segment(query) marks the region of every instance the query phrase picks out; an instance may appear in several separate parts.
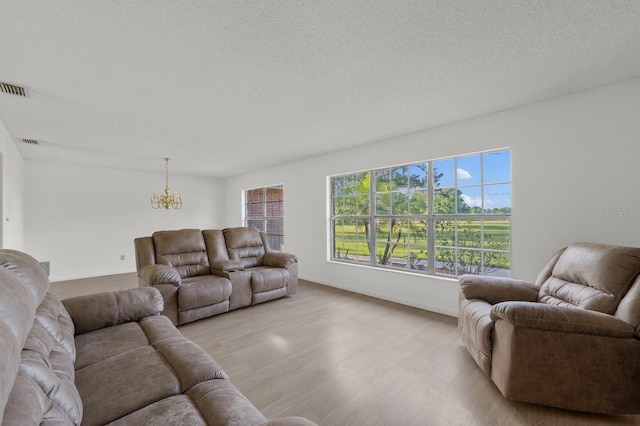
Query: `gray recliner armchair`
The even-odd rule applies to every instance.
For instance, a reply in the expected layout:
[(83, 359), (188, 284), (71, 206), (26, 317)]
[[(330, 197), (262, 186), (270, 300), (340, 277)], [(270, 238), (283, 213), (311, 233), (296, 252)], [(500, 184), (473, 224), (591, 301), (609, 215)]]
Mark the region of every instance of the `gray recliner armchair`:
[(555, 253), (534, 284), (507, 278), (468, 275), (460, 276), (459, 329), (463, 342), (476, 363), (491, 379), (507, 399), (581, 411), (611, 414), (640, 414), (640, 248), (586, 243), (576, 243)]

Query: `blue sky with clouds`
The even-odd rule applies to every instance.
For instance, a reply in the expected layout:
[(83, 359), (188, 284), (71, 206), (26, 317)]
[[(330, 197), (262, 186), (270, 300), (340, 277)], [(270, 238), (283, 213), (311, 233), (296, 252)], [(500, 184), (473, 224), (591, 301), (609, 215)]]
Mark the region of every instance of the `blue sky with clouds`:
[(452, 187), (456, 185), (462, 193), (462, 197), (469, 206), (490, 209), (506, 207), (511, 207), (511, 159), (510, 150), (501, 150), (449, 159), (439, 160), (434, 163), (436, 173), (442, 173), (439, 183), (439, 187)]

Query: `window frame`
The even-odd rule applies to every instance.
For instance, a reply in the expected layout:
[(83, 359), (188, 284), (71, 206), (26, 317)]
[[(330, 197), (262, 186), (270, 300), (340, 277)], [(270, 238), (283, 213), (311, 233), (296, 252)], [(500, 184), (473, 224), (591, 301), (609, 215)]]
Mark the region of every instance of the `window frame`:
[[(491, 272), (499, 272), (499, 276), (511, 276), (511, 248), (512, 244), (511, 227), (512, 186), (511, 171), (511, 148), (501, 148), (492, 150), (443, 158), (330, 176), (328, 180), (330, 208), (329, 214), (330, 242), (329, 260), (338, 262), (405, 272), (411, 272), (429, 275), (451, 277), (466, 273), (476, 273), (482, 275), (491, 275)], [(342, 208), (346, 204), (345, 200), (339, 200), (346, 194), (338, 194), (335, 180), (360, 175), (367, 176), (369, 180), (368, 207), (366, 214), (352, 214), (361, 212), (357, 209), (351, 214), (339, 214), (336, 201), (342, 202)], [(397, 221), (405, 221), (409, 226), (402, 245), (406, 260), (405, 266), (394, 266), (386, 262), (397, 260), (400, 265), (400, 257), (392, 257), (395, 247), (391, 249), (390, 257), (385, 259), (387, 249), (380, 262), (380, 246), (376, 235), (377, 225), (381, 221), (387, 221), (391, 224)], [(369, 250), (368, 263), (365, 255), (355, 255), (350, 260), (345, 250), (346, 242), (361, 244), (356, 226), (356, 240), (345, 240), (345, 230), (336, 236), (336, 226), (340, 224), (344, 225), (345, 221), (361, 221), (365, 226), (365, 242)], [(426, 192), (426, 213), (412, 214), (411, 200), (413, 195), (411, 168), (426, 163), (426, 184), (418, 189)], [(485, 182), (485, 172), (484, 163), (486, 155), (504, 152), (509, 153), (507, 180)], [(377, 204), (383, 192), (379, 190), (378, 175), (386, 175), (392, 181), (394, 172), (400, 169), (408, 170), (408, 181), (405, 188), (395, 188), (390, 184), (384, 193), (389, 195), (389, 214), (381, 214)], [(480, 161), (480, 182), (466, 185), (458, 180), (458, 160), (478, 154)], [(509, 207), (501, 212), (488, 212), (487, 206), (486, 189), (496, 185), (508, 185)], [(425, 224), (426, 245), (423, 251), (426, 257), (426, 265), (419, 262), (410, 240), (411, 221), (419, 221)], [(464, 194), (460, 189), (479, 187), (481, 203), (480, 212), (458, 212), (458, 203)], [(504, 220), (508, 236), (503, 244), (507, 247), (497, 248), (488, 246), (487, 224)], [(437, 186), (434, 178), (435, 164), (444, 160), (453, 160), (453, 186)], [(434, 201), (440, 189), (454, 190), (453, 213), (436, 213)], [(453, 245), (438, 244), (438, 237), (445, 234), (436, 231), (436, 224), (440, 221), (450, 221), (455, 225)], [(467, 232), (473, 227), (478, 227), (479, 238), (475, 242), (479, 247), (460, 245), (459, 234), (466, 221)], [(393, 214), (392, 194), (404, 192), (407, 196), (406, 214)], [(453, 268), (443, 273), (444, 264), (438, 254), (453, 249)], [(474, 271), (473, 264), (466, 264), (459, 260), (465, 256), (479, 256), (479, 267)], [(508, 268), (494, 267), (488, 262), (501, 256), (506, 260)], [(394, 245), (392, 237), (388, 237), (384, 246)], [(363, 195), (358, 193), (351, 193), (351, 197)]]
[[(253, 226), (266, 234), (270, 249), (275, 250), (281, 250), (284, 246), (285, 241), (284, 230), (284, 185), (280, 184), (243, 190), (243, 222), (244, 226)], [(250, 215), (250, 204), (261, 204), (263, 215)], [(260, 202), (250, 203), (250, 193), (255, 191), (262, 191), (262, 199)], [(280, 190), (282, 195), (279, 200), (271, 201), (270, 202), (268, 192), (273, 189)], [(270, 231), (269, 221), (279, 220), (279, 224), (278, 228), (281, 230), (281, 234), (277, 234)], [(252, 222), (262, 222), (262, 226), (260, 227), (249, 224)], [(278, 241), (278, 246), (274, 247), (271, 241)], [(280, 212), (280, 215), (273, 215), (274, 210)], [(280, 203), (275, 209), (271, 204)]]

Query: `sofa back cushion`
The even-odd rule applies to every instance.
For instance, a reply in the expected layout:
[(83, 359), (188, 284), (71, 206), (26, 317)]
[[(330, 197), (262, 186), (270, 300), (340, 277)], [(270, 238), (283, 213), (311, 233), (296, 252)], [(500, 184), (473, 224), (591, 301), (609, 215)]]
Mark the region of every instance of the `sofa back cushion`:
[(21, 351), (35, 316), (36, 305), (29, 290), (25, 287), (18, 276), (4, 267), (0, 267), (0, 424), (3, 424), (3, 414), (18, 372), (21, 356)]
[(60, 301), (48, 293), (37, 310), (34, 323), (22, 351), (19, 371), (4, 413), (4, 423), (17, 425), (46, 423), (46, 420), (58, 419), (61, 424), (71, 423), (77, 425), (81, 423), (83, 413), (82, 402), (75, 384), (75, 347), (73, 322)]
[(240, 261), (246, 267), (263, 266), (263, 258), (266, 251), (263, 239), (260, 232), (257, 229), (249, 227), (238, 227), (236, 228), (228, 228), (223, 230), (228, 255), (230, 260)]
[(550, 275), (541, 285), (539, 295), (539, 302), (557, 305), (570, 306), (606, 313), (613, 314), (633, 283), (640, 273), (640, 248), (616, 246), (587, 243), (575, 243), (567, 248), (559, 255)]
[(38, 261), (26, 254), (9, 250), (0, 250), (0, 340), (0, 423), (10, 425), (37, 424), (58, 419), (60, 424), (80, 424), (82, 417), (82, 405), (74, 382), (75, 368), (75, 353), (74, 328), (71, 318), (60, 302), (47, 291), (50, 282)]
[(36, 259), (29, 255), (19, 251), (8, 249), (4, 249), (0, 251), (0, 265), (9, 270), (18, 276), (23, 284), (32, 294), (35, 306), (39, 305), (49, 290), (50, 284), (48, 277), (44, 269)]
[(154, 242), (156, 254), (156, 263), (170, 266), (176, 270), (182, 278), (208, 274), (210, 273), (210, 268), (206, 250), (205, 242), (201, 231), (197, 229), (181, 229), (183, 230), (165, 231), (158, 231), (152, 234)]

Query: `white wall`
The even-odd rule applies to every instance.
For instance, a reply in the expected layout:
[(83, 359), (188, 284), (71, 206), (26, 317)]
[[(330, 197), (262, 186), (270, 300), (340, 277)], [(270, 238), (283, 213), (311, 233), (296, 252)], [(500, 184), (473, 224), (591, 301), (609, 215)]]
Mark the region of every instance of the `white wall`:
[[(136, 271), (133, 238), (150, 235), (155, 231), (165, 229), (196, 228), (218, 228), (224, 226), (224, 182), (218, 179), (170, 174), (170, 189), (183, 194), (184, 206), (179, 210), (153, 210), (149, 202), (152, 191), (159, 193), (164, 189), (165, 173), (150, 173), (26, 160), (24, 164), (25, 184), (25, 251), (42, 261), (49, 261), (52, 281)], [(125, 260), (121, 261), (121, 255), (125, 255)]]
[(0, 177), (0, 181), (2, 185), (1, 192), (2, 198), (0, 206), (0, 219), (1, 234), (0, 247), (21, 250), (23, 249), (24, 230), (23, 165), (23, 159), (17, 148), (11, 139), (5, 126), (0, 121), (0, 170), (2, 174)]
[(328, 262), (327, 176), (365, 169), (439, 158), (504, 147), (512, 148), (512, 277), (533, 281), (554, 251), (576, 240), (640, 246), (640, 199), (637, 195), (640, 187), (639, 157), (640, 151), (640, 80), (634, 80), (502, 112), (345, 151), (316, 157), (278, 167), (228, 179), (226, 187), (227, 205), (227, 222), (229, 226), (241, 224), (241, 194), (244, 189), (280, 183), (284, 185), (286, 250), (299, 256), (301, 278), (451, 315), (457, 315), (458, 284), (455, 280), (392, 272), (363, 267)]
[(3, 155), (3, 206), (11, 221), (4, 223), (3, 246), (24, 250), (41, 260), (51, 261), (51, 280), (67, 279), (135, 271), (133, 239), (159, 229), (198, 228), (218, 228), (242, 225), (242, 191), (247, 188), (284, 184), (286, 250), (300, 256), (300, 274), (302, 278), (452, 315), (457, 314), (457, 281), (328, 262), (326, 178), (330, 175), (511, 146), (513, 175), (512, 277), (533, 280), (553, 251), (576, 240), (640, 246), (640, 198), (636, 196), (640, 181), (638, 165), (640, 138), (640, 79), (626, 82), (388, 140), (345, 151), (312, 158), (224, 180), (171, 174), (171, 188), (184, 194), (185, 206), (181, 211), (155, 211), (148, 206), (149, 192), (163, 189), (164, 173), (149, 173), (22, 160), (4, 128), (0, 126), (0, 151)]

